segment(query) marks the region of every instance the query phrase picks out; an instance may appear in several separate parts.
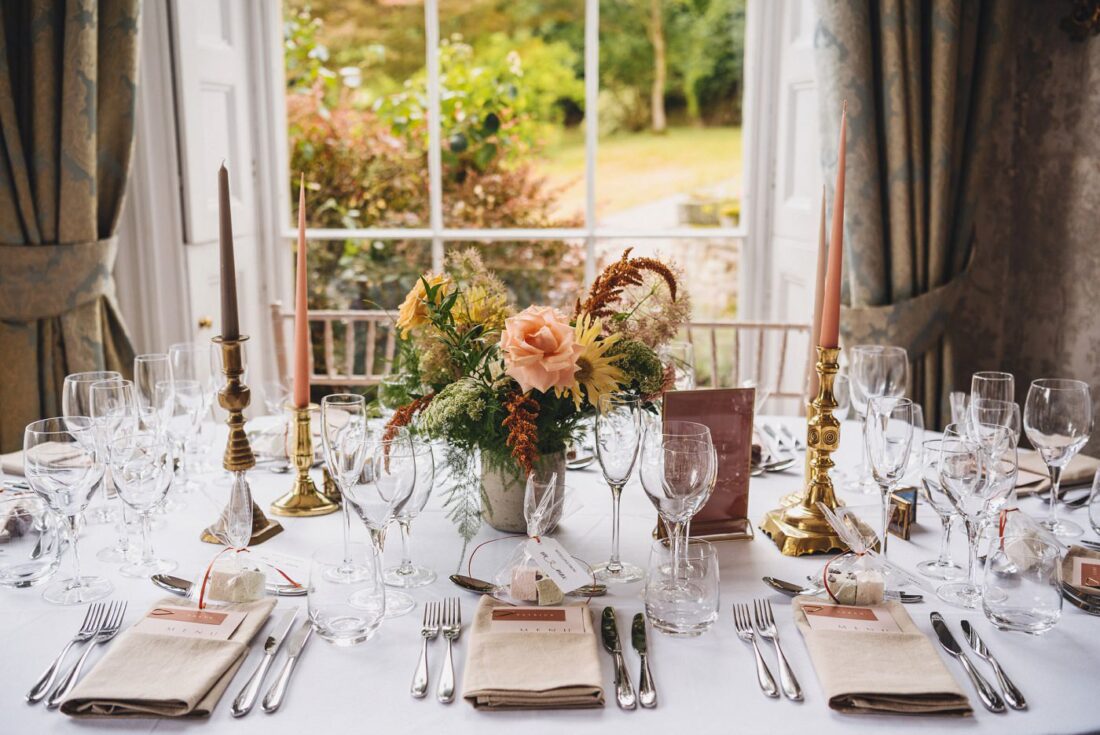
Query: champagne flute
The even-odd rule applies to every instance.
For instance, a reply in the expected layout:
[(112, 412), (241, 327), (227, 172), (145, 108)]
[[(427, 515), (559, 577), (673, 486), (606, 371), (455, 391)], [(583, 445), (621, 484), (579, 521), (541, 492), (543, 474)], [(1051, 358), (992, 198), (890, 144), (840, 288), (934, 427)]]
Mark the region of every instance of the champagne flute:
[[(89, 371), (70, 374), (64, 378), (62, 390), (62, 415), (66, 417), (73, 416), (92, 417), (90, 389), (97, 382), (122, 379), (121, 373), (114, 371)], [(109, 502), (108, 485), (103, 483), (103, 504), (97, 506), (85, 514), (93, 523), (109, 523), (112, 519)]]
[[(368, 427), (365, 397), (354, 394), (334, 394), (323, 397), (321, 407), (321, 431), (323, 448), (327, 469), (346, 501), (348, 497), (348, 490), (361, 476), (372, 446), (373, 437)], [(343, 540), (346, 551), (344, 565), (328, 570), (338, 573), (350, 583), (358, 578), (357, 574), (369, 572), (354, 565), (350, 549), (350, 518), (351, 508), (348, 502), (342, 502), (343, 530)]]
[(869, 400), (867, 415), (864, 425), (864, 443), (874, 479), (880, 490), (882, 498), (881, 554), (886, 557), (889, 536), (890, 494), (907, 470), (913, 441), (915, 405), (908, 399), (879, 396)]
[(643, 575), (642, 569), (636, 565), (621, 562), (619, 549), (620, 503), (622, 490), (629, 479), (637, 459), (642, 434), (641, 411), (641, 401), (635, 398), (605, 394), (599, 397), (598, 413), (595, 420), (596, 452), (604, 478), (611, 490), (613, 503), (611, 552), (609, 560), (594, 566), (593, 571), (598, 581), (624, 583), (640, 580)]
[(1083, 533), (1082, 527), (1071, 521), (1059, 519), (1057, 511), (1060, 494), (1061, 475), (1064, 468), (1089, 440), (1093, 425), (1092, 404), (1089, 386), (1081, 381), (1065, 379), (1040, 379), (1032, 382), (1027, 395), (1023, 418), (1026, 435), (1047, 466), (1051, 481), (1049, 517), (1040, 524), (1059, 537), (1068, 538), (1079, 536)]
[(435, 481), (435, 460), (430, 442), (418, 439), (412, 439), (412, 448), (416, 470), (414, 488), (410, 499), (394, 517), (401, 531), (402, 547), (402, 558), (399, 566), (384, 569), (385, 584), (396, 587), (413, 588), (428, 585), (436, 579), (436, 573), (430, 569), (416, 565), (412, 562), (410, 532), (411, 522), (420, 514), (428, 501)]
[(170, 383), (173, 376), (169, 356), (165, 353), (150, 353), (136, 356), (134, 360), (134, 376), (135, 394), (137, 399), (141, 428), (159, 431), (164, 430), (159, 421), (160, 417), (157, 408), (157, 385), (166, 382)]
[[(137, 411), (132, 380), (113, 379), (95, 383), (89, 388), (91, 417), (96, 428), (98, 446), (104, 451), (104, 460), (106, 467), (104, 483), (105, 490), (112, 486), (113, 480), (110, 470), (110, 455), (111, 443), (117, 435), (133, 433), (137, 428)], [(118, 517), (116, 521), (117, 536), (115, 546), (101, 548), (96, 555), (97, 560), (112, 563), (121, 563), (126, 561), (130, 543), (127, 534), (125, 503), (119, 498)]]
[(146, 579), (157, 574), (169, 573), (177, 567), (176, 562), (159, 558), (155, 555), (150, 536), (151, 513), (164, 499), (172, 480), (173, 458), (170, 439), (162, 433), (145, 431), (116, 437), (111, 443), (110, 456), (111, 468), (121, 499), (141, 516), (142, 544), (139, 558), (121, 567), (120, 572), (126, 576)]
[(30, 423), (25, 430), (23, 447), (26, 479), (32, 490), (45, 501), (52, 511), (67, 519), (74, 576), (53, 583), (43, 590), (43, 599), (54, 604), (70, 605), (85, 604), (108, 596), (113, 590), (112, 583), (100, 577), (81, 576), (78, 551), (78, 520), (103, 476), (104, 467), (96, 447), (95, 428), (91, 418), (84, 416), (70, 416), (62, 418), (50, 418)]
[[(908, 358), (905, 349), (896, 346), (858, 345), (851, 349), (848, 371), (851, 405), (866, 423), (868, 404), (871, 399), (881, 396), (899, 398), (904, 395), (908, 385)], [(864, 442), (859, 473), (845, 489), (853, 492), (872, 493), (878, 488), (871, 473)], [(863, 433), (867, 432), (864, 425)]]

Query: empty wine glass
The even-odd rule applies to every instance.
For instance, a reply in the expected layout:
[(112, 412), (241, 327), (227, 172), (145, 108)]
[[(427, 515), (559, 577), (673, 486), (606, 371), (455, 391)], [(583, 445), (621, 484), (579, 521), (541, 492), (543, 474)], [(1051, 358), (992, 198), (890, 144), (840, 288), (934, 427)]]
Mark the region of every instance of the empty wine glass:
[(171, 383), (173, 376), (169, 356), (165, 353), (138, 354), (134, 359), (134, 382), (138, 408), (142, 428), (159, 431), (163, 429), (159, 421), (157, 385), (166, 382)]
[(695, 388), (696, 384), (695, 354), (693, 343), (678, 341), (674, 341), (666, 344), (660, 351), (660, 359), (665, 366), (673, 370), (673, 390), (690, 390)]
[(945, 601), (964, 608), (976, 608), (980, 599), (980, 590), (976, 583), (976, 575), (979, 529), (979, 525), (985, 506), (985, 498), (981, 492), (983, 480), (982, 453), (979, 444), (964, 438), (945, 438), (941, 444), (939, 464), (939, 484), (961, 518), (967, 533), (968, 551), (967, 581), (949, 583), (938, 587), (937, 594)]
[[(115, 371), (90, 371), (70, 374), (64, 378), (62, 390), (62, 416), (92, 417), (90, 388), (97, 382), (122, 379), (121, 373)], [(109, 523), (112, 519), (107, 486), (104, 482), (102, 502), (84, 514), (88, 521), (99, 523)]]
[(111, 468), (120, 496), (125, 503), (141, 515), (142, 544), (139, 558), (121, 567), (120, 572), (126, 576), (146, 579), (154, 575), (168, 573), (176, 568), (176, 562), (159, 558), (154, 553), (150, 535), (150, 517), (152, 512), (164, 499), (172, 480), (173, 462), (170, 440), (163, 434), (148, 431), (116, 437), (111, 443), (110, 455)]
[(409, 500), (394, 517), (401, 531), (402, 547), (401, 562), (399, 566), (387, 568), (384, 572), (385, 584), (395, 587), (414, 588), (428, 585), (436, 579), (436, 573), (430, 569), (414, 564), (412, 560), (410, 532), (411, 523), (423, 510), (430, 497), (435, 482), (435, 462), (432, 447), (429, 442), (413, 438), (411, 444), (416, 470), (412, 494)]
[(95, 428), (90, 416), (69, 416), (64, 418), (51, 418), (33, 422), (25, 428), (23, 451), (26, 479), (31, 488), (54, 512), (67, 519), (74, 576), (53, 583), (44, 589), (43, 597), (47, 602), (66, 605), (85, 604), (108, 596), (114, 588), (109, 581), (100, 577), (80, 576), (77, 522), (103, 476), (104, 467), (96, 447)]
[(158, 422), (170, 440), (175, 456), (182, 458), (178, 474), (180, 490), (186, 488), (190, 481), (185, 465), (182, 461), (187, 448), (199, 430), (205, 405), (205, 391), (199, 381), (175, 379), (170, 381), (162, 381), (155, 387), (155, 400), (159, 415)]
[[(851, 348), (848, 367), (849, 387), (852, 406), (865, 423), (870, 399), (881, 396), (899, 398), (904, 395), (908, 385), (908, 358), (905, 349), (896, 346), (858, 345)], [(866, 452), (866, 444), (863, 442), (861, 465), (858, 476), (844, 488), (849, 491), (863, 493), (875, 492), (878, 488), (871, 473)]]
[(890, 495), (908, 468), (914, 436), (914, 423), (915, 405), (908, 399), (879, 396), (870, 399), (864, 424), (864, 442), (873, 477), (882, 494), (882, 515), (881, 554), (886, 557), (889, 534)]
[(977, 399), (995, 400), (1011, 402), (1015, 401), (1015, 393), (1014, 376), (1010, 373), (998, 371), (980, 371), (973, 374), (971, 384), (970, 403)]
[(844, 421), (848, 418), (851, 402), (850, 381), (847, 375), (842, 372), (838, 372), (834, 378), (833, 389), (834, 398), (837, 405), (833, 412), (833, 416), (839, 421)]
[(1071, 538), (1082, 535), (1083, 529), (1076, 523), (1058, 518), (1057, 508), (1060, 500), (1060, 487), (1062, 471), (1090, 439), (1093, 424), (1092, 405), (1089, 386), (1081, 381), (1065, 379), (1040, 379), (1032, 382), (1027, 395), (1023, 418), (1026, 435), (1047, 466), (1051, 481), (1050, 502), (1048, 518), (1041, 522), (1042, 526), (1059, 537)]
[[(333, 394), (323, 397), (321, 407), (321, 435), (327, 469), (346, 502), (348, 495), (348, 489), (359, 480), (371, 451), (373, 438), (367, 422), (365, 397), (353, 394)], [(358, 572), (350, 554), (350, 504), (342, 501), (343, 531), (343, 544), (349, 551), (345, 558), (346, 564), (338, 569), (341, 575), (350, 582), (355, 579)]]
[(933, 439), (922, 442), (922, 471), (919, 486), (921, 496), (939, 517), (942, 527), (942, 534), (939, 555), (935, 560), (929, 560), (918, 563), (916, 568), (923, 575), (932, 579), (949, 580), (962, 576), (963, 570), (952, 560), (950, 544), (951, 532), (957, 513), (954, 506), (940, 484), (939, 467), (943, 439)]
[(597, 579), (604, 582), (631, 582), (641, 579), (643, 572), (637, 565), (621, 562), (619, 549), (620, 503), (622, 490), (629, 479), (637, 459), (642, 430), (640, 399), (604, 394), (599, 399), (598, 413), (595, 420), (596, 451), (603, 475), (611, 490), (613, 503), (612, 522), (612, 538), (610, 559), (595, 566), (593, 571)]
[[(111, 443), (116, 436), (133, 433), (137, 428), (137, 410), (133, 384), (130, 380), (114, 379), (95, 383), (89, 388), (91, 416), (96, 429), (98, 447), (104, 452), (105, 474), (103, 483), (107, 496), (112, 496), (109, 490), (113, 485), (113, 478), (110, 469), (110, 453)], [(122, 516), (116, 519), (116, 541), (114, 545), (100, 549), (95, 556), (101, 561), (120, 564), (126, 560), (129, 549), (129, 542), (123, 502), (120, 498), (116, 501), (120, 507), (116, 511)]]
[(191, 474), (192, 468), (188, 458), (194, 457), (194, 467), (200, 468), (201, 453), (200, 436), (202, 423), (211, 420), (211, 407), (216, 396), (217, 377), (213, 373), (214, 360), (212, 354), (219, 347), (208, 341), (177, 343), (170, 345), (168, 353), (172, 370), (173, 380), (193, 380), (198, 382), (202, 390), (202, 403), (199, 418), (200, 429), (189, 439), (184, 448), (184, 453), (179, 458), (185, 469)]
[(967, 414), (968, 427), (967, 431), (970, 437), (977, 441), (990, 451), (995, 452), (999, 448), (990, 444), (1010, 435), (1019, 442), (1022, 422), (1020, 408), (1018, 403), (998, 399), (974, 398), (969, 403)]

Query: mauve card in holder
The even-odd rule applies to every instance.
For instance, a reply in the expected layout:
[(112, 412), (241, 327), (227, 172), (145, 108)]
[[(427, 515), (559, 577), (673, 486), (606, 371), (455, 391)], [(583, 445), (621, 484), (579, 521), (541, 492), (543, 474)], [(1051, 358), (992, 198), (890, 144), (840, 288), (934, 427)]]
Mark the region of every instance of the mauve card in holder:
[(666, 392), (664, 396), (664, 420), (694, 421), (706, 425), (710, 430), (718, 458), (718, 474), (714, 491), (705, 505), (692, 519), (691, 531), (693, 536), (716, 539), (752, 538), (753, 532), (752, 525), (747, 518), (755, 392), (754, 388), (732, 388)]

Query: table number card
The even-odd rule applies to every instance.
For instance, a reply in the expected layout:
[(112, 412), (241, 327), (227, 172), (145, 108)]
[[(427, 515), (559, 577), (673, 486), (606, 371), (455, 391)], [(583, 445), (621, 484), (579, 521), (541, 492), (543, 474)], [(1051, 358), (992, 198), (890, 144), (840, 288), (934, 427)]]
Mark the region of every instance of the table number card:
[(228, 611), (200, 610), (196, 608), (171, 606), (164, 605), (153, 608), (133, 626), (133, 630), (144, 633), (212, 640), (228, 640), (244, 620), (247, 613), (236, 611)]
[(494, 608), (491, 615), (489, 629), (493, 633), (523, 633), (584, 634), (588, 632), (587, 617), (582, 612), (585, 606), (542, 607), (506, 606)]
[(1071, 585), (1082, 587), (1088, 587), (1100, 589), (1100, 559), (1077, 556), (1073, 558), (1073, 571)]
[(803, 603), (801, 608), (811, 629), (818, 631), (834, 631), (864, 633), (901, 633), (901, 628), (886, 608), (824, 604)]
[(664, 395), (664, 416), (666, 420), (694, 421), (706, 425), (710, 430), (718, 458), (718, 475), (714, 490), (708, 501), (692, 520), (692, 535), (713, 538), (752, 538), (752, 524), (747, 520), (755, 390), (751, 388), (670, 391)]

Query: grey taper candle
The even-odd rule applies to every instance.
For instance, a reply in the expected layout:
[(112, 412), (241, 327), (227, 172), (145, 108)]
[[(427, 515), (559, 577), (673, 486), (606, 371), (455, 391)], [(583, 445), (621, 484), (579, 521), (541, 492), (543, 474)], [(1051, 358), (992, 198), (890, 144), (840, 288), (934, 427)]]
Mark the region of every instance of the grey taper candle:
[(238, 316), (235, 268), (228, 173), (223, 162), (219, 170), (219, 221), (221, 272), (221, 320), (222, 326), (221, 335), (223, 339), (236, 340), (240, 337)]

